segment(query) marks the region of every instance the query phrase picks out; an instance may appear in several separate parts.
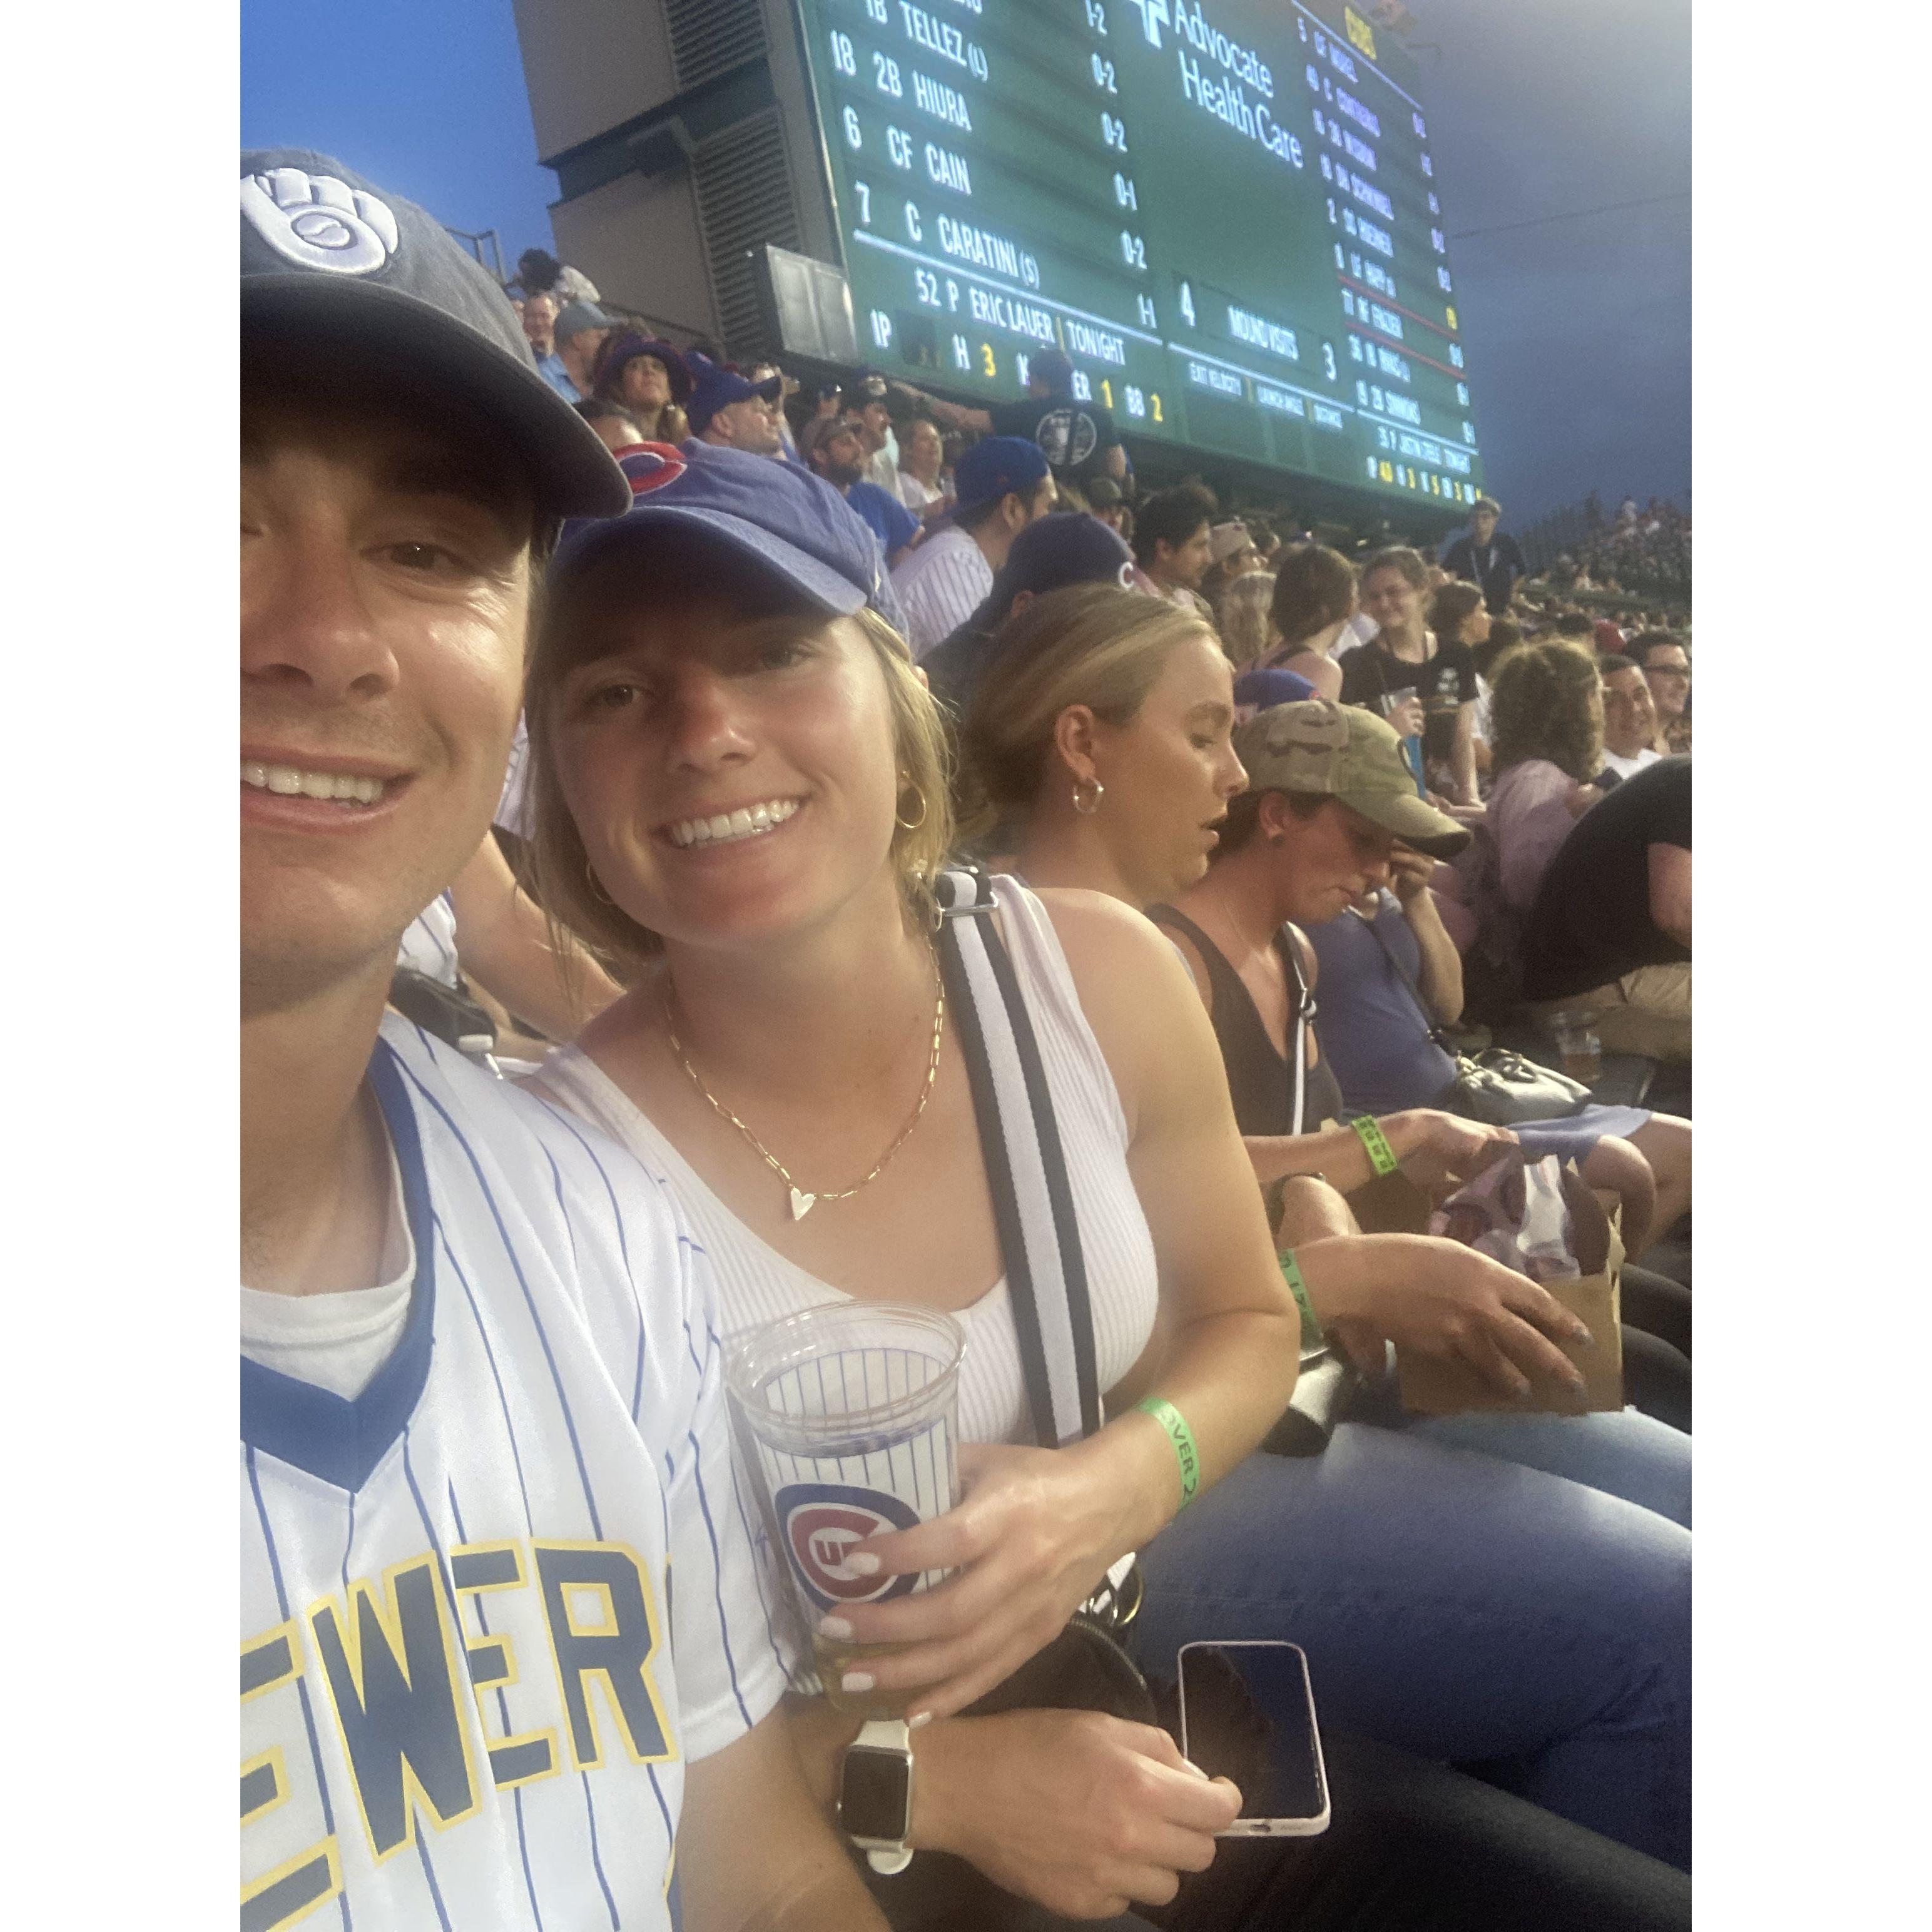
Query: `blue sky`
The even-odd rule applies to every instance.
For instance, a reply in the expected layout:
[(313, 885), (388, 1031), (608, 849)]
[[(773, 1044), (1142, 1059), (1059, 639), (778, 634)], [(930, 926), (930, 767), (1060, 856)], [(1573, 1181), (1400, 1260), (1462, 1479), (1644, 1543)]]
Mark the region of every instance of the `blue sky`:
[[(1470, 376), (1491, 487), (1518, 524), (1596, 488), (1611, 504), (1625, 493), (1685, 496), (1690, 484), (1690, 126), (1689, 0), (1409, 0), (1468, 349)], [(300, 144), (334, 152), (462, 230), (498, 231), (507, 266), (525, 246), (552, 244), (547, 211), (555, 179), (538, 165), (510, 0), (332, 0), (325, 15), (288, 0), (242, 0), (242, 134), (244, 145)]]

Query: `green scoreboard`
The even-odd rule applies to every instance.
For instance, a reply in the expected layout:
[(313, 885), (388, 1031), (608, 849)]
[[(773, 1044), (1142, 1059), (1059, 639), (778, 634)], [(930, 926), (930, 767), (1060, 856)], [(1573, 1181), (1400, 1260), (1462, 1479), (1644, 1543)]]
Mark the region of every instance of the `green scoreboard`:
[(1354, 8), (1279, 0), (799, 0), (798, 13), (861, 350), (886, 370), (992, 400), (1022, 394), (1030, 355), (1057, 346), (1076, 365), (1075, 392), (1111, 410), (1120, 430), (1414, 502), (1466, 505), (1483, 482), (1439, 190), (1412, 62)]

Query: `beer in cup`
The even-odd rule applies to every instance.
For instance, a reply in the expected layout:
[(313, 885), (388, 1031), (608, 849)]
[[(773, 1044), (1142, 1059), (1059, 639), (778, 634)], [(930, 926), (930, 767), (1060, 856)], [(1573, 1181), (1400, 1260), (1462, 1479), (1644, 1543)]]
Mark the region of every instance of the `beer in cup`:
[(956, 1498), (956, 1389), (964, 1334), (952, 1316), (934, 1311), (844, 1301), (798, 1311), (734, 1337), (729, 1380), (742, 1434), (754, 1456), (768, 1528), (782, 1555), (811, 1635), (817, 1669), (828, 1698), (841, 1708), (866, 1718), (902, 1715), (915, 1691), (880, 1690), (856, 1696), (840, 1689), (843, 1674), (893, 1646), (834, 1642), (818, 1633), (820, 1618), (858, 1604), (888, 1600), (930, 1587), (950, 1572), (862, 1575), (846, 1562), (854, 1546), (868, 1538), (932, 1520), (952, 1508)]

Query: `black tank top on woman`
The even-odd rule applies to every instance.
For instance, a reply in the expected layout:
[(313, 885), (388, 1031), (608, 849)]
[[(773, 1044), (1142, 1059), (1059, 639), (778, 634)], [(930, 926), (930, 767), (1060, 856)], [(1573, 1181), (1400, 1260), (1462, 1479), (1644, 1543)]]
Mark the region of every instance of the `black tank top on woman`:
[[(1294, 1120), (1293, 1060), (1276, 1052), (1252, 997), (1233, 966), (1198, 926), (1172, 906), (1156, 905), (1147, 914), (1156, 923), (1181, 932), (1196, 946), (1208, 968), (1212, 1001), (1212, 1022), (1228, 1079), (1238, 1126), (1244, 1136), (1260, 1137), (1316, 1131), (1323, 1121), (1344, 1118), (1342, 1092), (1325, 1058), (1310, 1061), (1305, 1070), (1304, 1119), (1298, 1129)], [(1288, 941), (1286, 927), (1276, 933), (1274, 941), (1292, 992), (1290, 1020), (1306, 1003), (1307, 981), (1298, 946)]]

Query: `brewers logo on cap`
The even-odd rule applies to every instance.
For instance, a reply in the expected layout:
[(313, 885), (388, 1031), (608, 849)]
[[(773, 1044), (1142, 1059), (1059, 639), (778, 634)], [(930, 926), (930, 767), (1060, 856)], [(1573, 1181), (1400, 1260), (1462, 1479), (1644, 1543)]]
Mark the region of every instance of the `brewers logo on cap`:
[(382, 199), (367, 190), (352, 188), (338, 178), (286, 166), (242, 176), (240, 184), (241, 212), (267, 244), (296, 267), (358, 276), (381, 268), (400, 248), (399, 226), (394, 213)]
[(825, 1610), (854, 1603), (884, 1600), (910, 1593), (920, 1580), (917, 1574), (860, 1576), (846, 1568), (845, 1558), (854, 1546), (874, 1535), (916, 1527), (921, 1520), (916, 1512), (896, 1496), (873, 1490), (841, 1485), (796, 1484), (782, 1488), (773, 1499), (782, 1540), (794, 1569), (808, 1594)]

